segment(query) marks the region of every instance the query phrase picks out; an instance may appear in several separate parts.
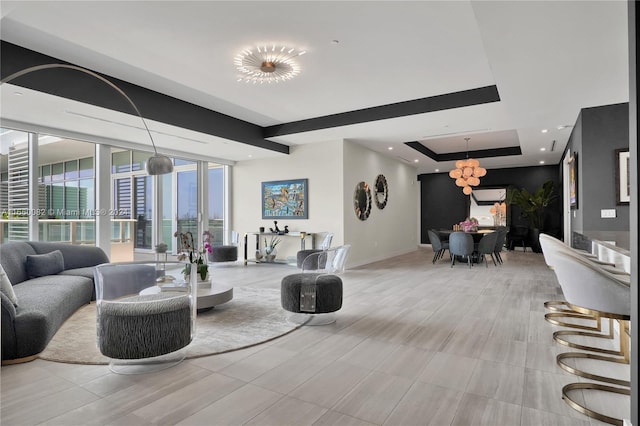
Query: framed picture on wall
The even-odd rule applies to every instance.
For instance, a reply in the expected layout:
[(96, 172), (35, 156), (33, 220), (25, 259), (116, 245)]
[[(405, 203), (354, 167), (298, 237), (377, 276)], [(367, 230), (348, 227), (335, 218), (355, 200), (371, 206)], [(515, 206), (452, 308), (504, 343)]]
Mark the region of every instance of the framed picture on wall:
[(569, 167), (569, 201), (571, 209), (578, 209), (578, 153), (573, 153), (569, 159), (568, 163)]
[(628, 205), (630, 201), (630, 177), (629, 164), (630, 158), (628, 149), (619, 149), (615, 150), (616, 164), (615, 170), (616, 174), (616, 205)]
[(286, 180), (280, 181), (262, 182), (261, 198), (262, 210), (262, 219), (308, 219), (308, 179), (297, 179), (295, 180)]

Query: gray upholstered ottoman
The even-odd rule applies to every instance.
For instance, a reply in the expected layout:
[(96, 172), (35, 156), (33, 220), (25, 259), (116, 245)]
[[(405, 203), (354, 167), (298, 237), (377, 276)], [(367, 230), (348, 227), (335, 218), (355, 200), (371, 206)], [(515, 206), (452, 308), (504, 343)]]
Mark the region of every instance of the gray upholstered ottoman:
[[(307, 257), (314, 253), (321, 252), (323, 250), (315, 249), (305, 249), (297, 252), (297, 257), (296, 255), (297, 263), (297, 267), (302, 268), (304, 262)], [(315, 260), (309, 261), (304, 265), (306, 270), (318, 269), (318, 256), (315, 256)]]
[(118, 359), (138, 359), (154, 357), (167, 354), (187, 346), (191, 341), (192, 322), (190, 301), (187, 295), (174, 296), (177, 293), (158, 293), (160, 294), (140, 295), (101, 303), (97, 312), (97, 324), (98, 346), (102, 354), (108, 357)]
[(334, 312), (339, 310), (342, 306), (343, 286), (341, 278), (335, 275), (314, 273), (299, 273), (286, 276), (282, 279), (281, 286), (281, 302), (283, 309), (291, 312), (300, 313), (313, 313), (317, 314)]
[(211, 262), (226, 262), (237, 261), (238, 257), (238, 247), (234, 245), (227, 246), (221, 246), (213, 248), (213, 252), (208, 254), (208, 260)]

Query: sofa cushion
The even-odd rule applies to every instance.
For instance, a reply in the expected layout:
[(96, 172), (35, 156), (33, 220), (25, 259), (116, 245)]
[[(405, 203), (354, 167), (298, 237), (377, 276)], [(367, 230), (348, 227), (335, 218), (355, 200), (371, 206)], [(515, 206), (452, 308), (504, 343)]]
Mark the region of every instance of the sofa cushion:
[(83, 305), (90, 302), (93, 284), (88, 278), (70, 276), (53, 275), (31, 279), (13, 287), (21, 304), (17, 308), (14, 322), (16, 341), (16, 350), (15, 357), (20, 358), (39, 353), (43, 350), (65, 320)]
[(35, 278), (58, 274), (64, 270), (64, 259), (61, 251), (55, 250), (45, 254), (31, 255), (27, 255), (26, 260), (26, 268), (29, 278)]
[(14, 307), (18, 305), (17, 297), (16, 296), (11, 283), (2, 265), (0, 265), (0, 289), (3, 294), (7, 296), (7, 297), (11, 302), (14, 306)]
[(105, 252), (98, 247), (85, 245), (74, 245), (66, 243), (52, 242), (41, 242), (31, 241), (27, 243), (34, 249), (37, 254), (44, 254), (56, 250), (60, 250), (63, 254), (65, 270), (94, 266), (104, 263), (108, 263), (109, 259)]
[[(94, 282), (94, 277), (95, 269), (94, 265), (89, 267), (85, 267), (81, 268), (70, 269), (60, 272), (59, 275), (79, 276), (87, 278)], [(94, 284), (91, 299), (92, 301), (96, 299), (95, 286)]]
[(25, 260), (27, 255), (37, 254), (32, 246), (25, 242), (14, 241), (0, 244), (0, 261), (10, 281), (14, 286), (29, 279), (27, 272), (26, 273)]

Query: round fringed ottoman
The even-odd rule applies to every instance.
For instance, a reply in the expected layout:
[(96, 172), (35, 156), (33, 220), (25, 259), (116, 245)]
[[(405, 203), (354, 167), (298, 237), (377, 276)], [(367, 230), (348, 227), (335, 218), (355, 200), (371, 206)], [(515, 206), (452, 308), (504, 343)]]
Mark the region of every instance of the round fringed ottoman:
[(208, 260), (211, 262), (230, 262), (237, 261), (238, 257), (238, 246), (220, 246), (213, 248), (213, 252), (208, 254)]
[[(307, 314), (327, 314), (340, 310), (342, 305), (343, 291), (343, 284), (341, 278), (335, 275), (315, 273), (298, 273), (290, 275), (284, 277), (281, 282), (281, 304), (283, 308), (289, 312)], [(329, 323), (335, 321), (332, 316), (331, 318), (316, 322), (317, 325)]]

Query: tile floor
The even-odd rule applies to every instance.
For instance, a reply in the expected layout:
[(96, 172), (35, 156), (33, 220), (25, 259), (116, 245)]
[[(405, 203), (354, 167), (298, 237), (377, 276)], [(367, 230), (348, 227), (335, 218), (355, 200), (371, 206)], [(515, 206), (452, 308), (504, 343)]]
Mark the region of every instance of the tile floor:
[[(106, 366), (76, 365), (39, 361), (1, 368), (1, 424), (6, 425), (298, 425), (586, 425), (601, 424), (571, 409), (561, 398), (562, 385), (581, 380), (556, 367), (555, 355), (569, 349), (552, 342), (552, 332), (558, 328), (544, 321), (544, 301), (562, 297), (553, 272), (547, 269), (541, 255), (528, 252), (504, 252), (504, 266), (449, 266), (447, 258), (432, 266), (430, 248), (421, 248), (412, 253), (347, 271), (344, 275), (344, 305), (333, 325), (301, 328), (281, 338), (248, 349), (185, 361), (177, 367), (149, 375), (125, 376), (111, 374)], [(296, 269), (285, 265), (234, 265), (215, 265), (213, 278), (239, 286), (279, 288), (280, 278)], [(584, 395), (590, 404), (614, 416), (629, 417), (629, 398), (593, 392)], [(591, 363), (587, 369), (629, 378), (628, 366), (617, 366), (615, 372), (603, 363)]]

